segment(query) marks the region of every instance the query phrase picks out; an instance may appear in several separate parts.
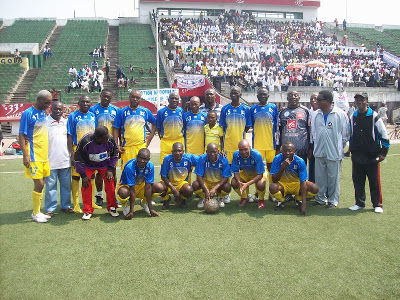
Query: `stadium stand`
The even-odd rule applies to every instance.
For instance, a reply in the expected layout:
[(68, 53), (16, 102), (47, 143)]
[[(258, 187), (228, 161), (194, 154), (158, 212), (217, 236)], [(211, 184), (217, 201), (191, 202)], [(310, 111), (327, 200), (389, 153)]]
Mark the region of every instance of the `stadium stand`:
[(3, 103), (6, 98), (24, 71), (24, 68), (23, 68), (18, 65), (14, 64), (10, 64), (4, 65), (0, 64), (0, 103)]
[(22, 19), (20, 20), (16, 20), (12, 25), (5, 28), (0, 35), (0, 43), (38, 43), (40, 47), (44, 42), (49, 33), (55, 25), (55, 20), (26, 20)]
[[(156, 73), (152, 74), (149, 71), (151, 67), (154, 71), (156, 67), (156, 57), (155, 40), (150, 25), (144, 24), (124, 24), (119, 26), (119, 65), (123, 70), (128, 79), (134, 78), (137, 82), (137, 84), (131, 85), (131, 88), (140, 89), (154, 89), (157, 87), (156, 78)], [(163, 82), (166, 76), (161, 64), (160, 65), (160, 88), (165, 88), (169, 87), (168, 83)], [(127, 91), (118, 91), (123, 94), (126, 99), (125, 94), (127, 95)], [(131, 64), (134, 70), (130, 72), (130, 66)], [(141, 68), (143, 68), (143, 74), (139, 73)]]
[[(70, 78), (68, 72), (72, 65), (78, 70), (86, 65), (90, 65), (93, 59), (89, 54), (94, 48), (106, 43), (108, 25), (106, 20), (69, 20), (61, 33), (52, 49), (53, 54), (53, 58), (47, 60), (42, 68), (32, 86), (31, 91), (33, 94), (42, 89), (50, 89), (54, 87), (63, 92), (62, 96), (62, 100), (68, 102), (78, 98), (80, 94), (88, 92), (77, 90), (70, 93), (64, 93), (69, 83)], [(99, 64), (99, 68), (103, 68), (103, 58), (96, 58)]]

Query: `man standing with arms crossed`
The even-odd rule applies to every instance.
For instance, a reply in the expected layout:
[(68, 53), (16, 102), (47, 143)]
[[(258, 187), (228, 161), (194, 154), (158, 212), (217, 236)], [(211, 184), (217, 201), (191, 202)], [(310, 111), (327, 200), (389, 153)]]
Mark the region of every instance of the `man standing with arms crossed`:
[(179, 93), (174, 92), (169, 95), (168, 103), (169, 102), (168, 106), (161, 109), (157, 112), (156, 122), (157, 124), (157, 130), (159, 137), (161, 141), (160, 146), (160, 164), (162, 164), (165, 157), (171, 153), (172, 146), (176, 143), (184, 144), (183, 127), (183, 115), (184, 113), (182, 108), (178, 106), (180, 99)]
[(24, 111), (21, 117), (19, 132), (19, 141), (23, 155), (23, 163), (25, 167), (25, 176), (28, 178), (32, 178), (34, 183), (34, 190), (32, 191), (33, 209), (32, 218), (35, 222), (44, 223), (51, 217), (40, 212), (41, 201), (43, 196), (44, 178), (48, 176), (50, 173), (48, 158), (48, 131), (45, 111), (50, 105), (52, 101), (51, 93), (45, 90), (41, 90), (38, 94), (36, 103), (31, 107)]
[(70, 208), (71, 202), (71, 171), (70, 156), (67, 144), (67, 120), (61, 116), (64, 112), (64, 104), (58, 101), (53, 101), (51, 108), (51, 114), (47, 116), (48, 133), (49, 141), (48, 155), (50, 168), (50, 175), (45, 180), (45, 209), (47, 215), (53, 216), (57, 206), (57, 179), (60, 184), (60, 196), (61, 212), (72, 213), (74, 209)]

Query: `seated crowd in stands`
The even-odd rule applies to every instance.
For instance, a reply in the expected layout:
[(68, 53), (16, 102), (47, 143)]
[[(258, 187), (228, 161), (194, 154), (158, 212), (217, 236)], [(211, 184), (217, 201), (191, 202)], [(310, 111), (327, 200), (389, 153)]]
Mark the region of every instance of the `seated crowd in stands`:
[(100, 47), (96, 47), (91, 54), (93, 58), (98, 58), (100, 57), (105, 58), (105, 48), (104, 44), (100, 44), (102, 45)]
[[(334, 35), (325, 35), (322, 30), (323, 24), (319, 22), (312, 23), (300, 22), (278, 22), (265, 20), (257, 21), (247, 14), (227, 13), (213, 21), (209, 19), (160, 19), (159, 24), (163, 45), (171, 44), (175, 49), (174, 61), (186, 74), (201, 74), (219, 78), (233, 85), (238, 85), (248, 91), (254, 91), (257, 86), (266, 86), (270, 90), (286, 91), (288, 86), (309, 86), (338, 87), (345, 86), (385, 86), (389, 83), (394, 83), (399, 76), (399, 69), (384, 63), (378, 52), (370, 51), (363, 47), (346, 47), (347, 39), (346, 35), (341, 41)], [(306, 62), (316, 60), (320, 62), (320, 66), (305, 66)], [(290, 64), (301, 63), (303, 68), (290, 69)], [(168, 60), (172, 57), (169, 52)]]
[(96, 88), (100, 93), (103, 88), (104, 73), (103, 70), (98, 67), (98, 65), (92, 69), (86, 65), (77, 71), (73, 65), (69, 70), (69, 77), (70, 79), (67, 90), (68, 90), (68, 94), (73, 88), (74, 90), (79, 89), (85, 90), (88, 92), (93, 92)]

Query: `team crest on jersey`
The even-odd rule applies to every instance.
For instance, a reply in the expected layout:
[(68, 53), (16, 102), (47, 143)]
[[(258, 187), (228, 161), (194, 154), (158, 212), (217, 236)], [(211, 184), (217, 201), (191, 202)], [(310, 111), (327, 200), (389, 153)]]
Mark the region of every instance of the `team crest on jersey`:
[(188, 164), (188, 162), (186, 160), (184, 163), (184, 166), (187, 166)]
[(111, 113), (111, 115), (116, 115), (116, 111), (113, 110)]
[(303, 119), (304, 117), (304, 113), (300, 112), (297, 112), (296, 114), (296, 118), (299, 119)]
[(297, 170), (298, 166), (296, 165), (294, 165), (293, 168), (295, 170)]
[(273, 110), (270, 106), (269, 111), (271, 114), (273, 111)]
[(328, 122), (328, 124), (327, 122), (328, 126), (332, 126), (332, 122)]
[(287, 125), (287, 130), (291, 130), (296, 129), (297, 125), (297, 120), (288, 120)]
[(285, 117), (289, 116), (289, 112), (287, 110), (284, 114)]
[(222, 168), (222, 164), (220, 163), (218, 166), (218, 168)]
[(140, 113), (141, 116), (144, 116), (145, 114), (142, 110)]

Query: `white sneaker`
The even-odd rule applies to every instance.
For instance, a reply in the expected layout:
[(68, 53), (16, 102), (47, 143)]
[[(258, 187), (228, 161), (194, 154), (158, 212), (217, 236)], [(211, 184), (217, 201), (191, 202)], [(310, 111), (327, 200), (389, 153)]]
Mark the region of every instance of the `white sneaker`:
[(144, 203), (140, 202), (140, 204), (143, 208), (146, 213), (149, 214), (150, 214), (150, 212), (149, 208), (148, 203)]
[(116, 209), (117, 208), (111, 207), (110, 206), (109, 214), (113, 217), (118, 217), (119, 215), (119, 214)]
[(227, 195), (223, 197), (223, 201), (226, 205), (227, 204), (231, 202), (230, 195), (230, 194)]
[(248, 201), (249, 203), (253, 203), (254, 201), (254, 199), (251, 194), (246, 195), (248, 196)]
[(206, 199), (201, 199), (198, 203), (197, 208), (204, 208), (205, 200)]
[(151, 201), (152, 205), (153, 205), (157, 204), (153, 201)]
[(122, 206), (122, 211), (124, 216), (126, 216), (130, 211), (130, 206), (126, 205), (128, 206)]
[(35, 216), (39, 216), (46, 219), (51, 219), (51, 216), (49, 215), (44, 214), (40, 212)]
[(349, 207), (350, 210), (355, 211), (362, 209), (364, 208), (357, 205), (352, 205), (354, 206)]
[(40, 216), (45, 214), (39, 213), (35, 215), (34, 216), (32, 212), (31, 216), (34, 221), (38, 223), (43, 223), (47, 222), (48, 219), (43, 217), (44, 216)]
[(219, 198), (221, 197), (217, 198), (218, 203), (220, 208), (226, 207), (225, 206), (225, 202), (224, 204), (223, 198)]
[(89, 220), (91, 218), (92, 214), (88, 213), (84, 213), (82, 217), (82, 220)]
[(383, 208), (381, 207), (375, 207), (375, 213), (383, 213)]

